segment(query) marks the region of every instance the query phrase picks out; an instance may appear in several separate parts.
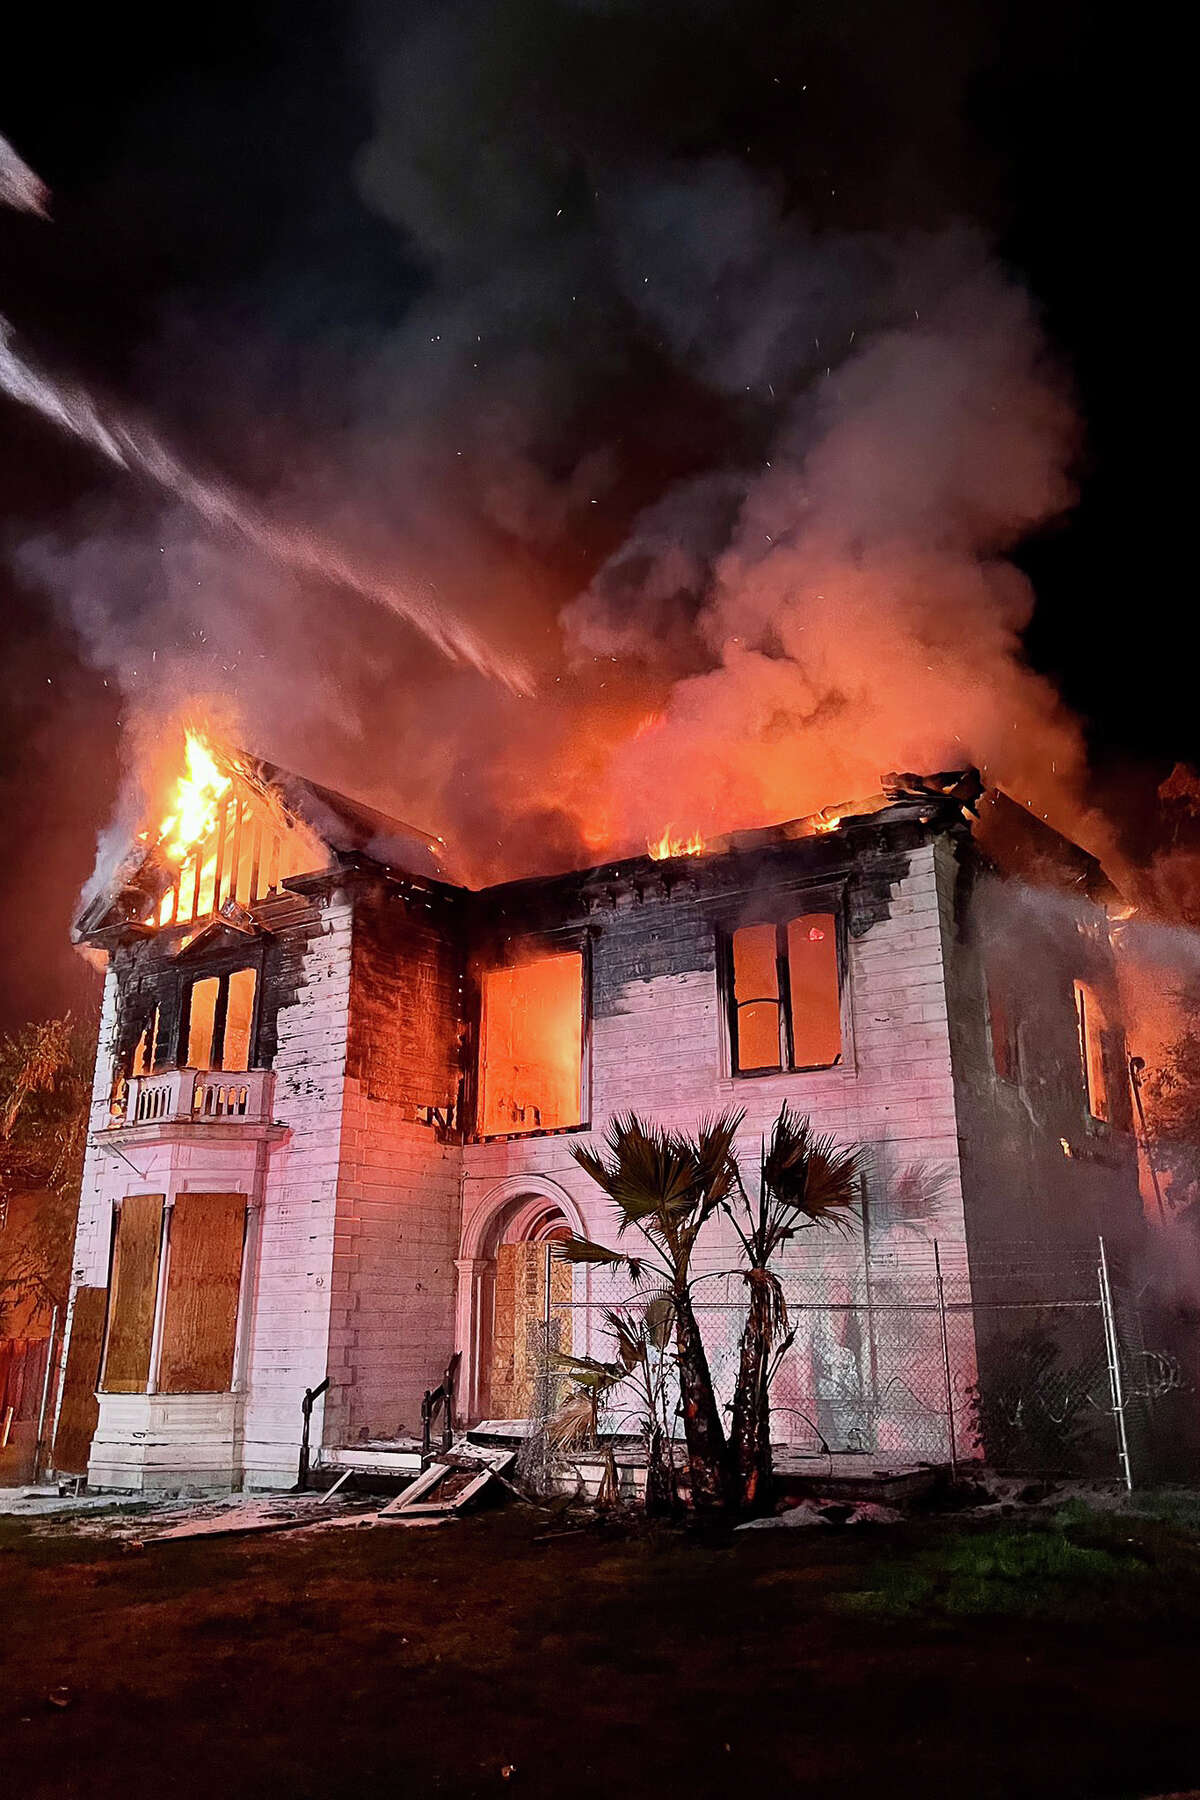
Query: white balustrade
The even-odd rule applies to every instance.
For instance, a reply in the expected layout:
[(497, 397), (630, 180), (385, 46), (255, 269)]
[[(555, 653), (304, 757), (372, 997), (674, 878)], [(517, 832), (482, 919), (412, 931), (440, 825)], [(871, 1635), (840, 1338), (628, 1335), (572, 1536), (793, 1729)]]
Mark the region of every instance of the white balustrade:
[(167, 1123), (207, 1122), (270, 1122), (273, 1091), (273, 1072), (265, 1070), (234, 1072), (184, 1070), (168, 1070), (129, 1079), (121, 1111), (111, 1115), (110, 1130)]

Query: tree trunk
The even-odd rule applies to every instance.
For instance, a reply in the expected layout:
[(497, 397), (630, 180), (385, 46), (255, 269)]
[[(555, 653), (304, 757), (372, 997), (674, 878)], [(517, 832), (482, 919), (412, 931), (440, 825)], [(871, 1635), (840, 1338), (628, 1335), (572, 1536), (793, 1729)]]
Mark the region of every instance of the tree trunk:
[(767, 1510), (772, 1499), (773, 1469), (770, 1440), (769, 1368), (774, 1332), (774, 1310), (767, 1271), (753, 1270), (749, 1278), (750, 1300), (741, 1340), (739, 1368), (734, 1400), (730, 1442), (739, 1509), (751, 1515)]
[(646, 1434), (647, 1462), (645, 1509), (647, 1515), (659, 1517), (673, 1513), (679, 1504), (675, 1489), (673, 1469), (667, 1462), (669, 1450), (661, 1425), (654, 1419), (649, 1423)]
[(674, 1296), (677, 1354), (685, 1435), (687, 1445), (692, 1502), (698, 1512), (720, 1510), (728, 1506), (730, 1495), (728, 1449), (713, 1388), (709, 1366), (690, 1298), (686, 1290)]

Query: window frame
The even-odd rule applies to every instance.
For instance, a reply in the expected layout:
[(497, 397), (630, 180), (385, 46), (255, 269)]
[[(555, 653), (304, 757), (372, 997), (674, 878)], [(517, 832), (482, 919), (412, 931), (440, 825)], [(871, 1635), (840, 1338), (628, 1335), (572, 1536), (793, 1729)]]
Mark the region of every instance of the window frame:
[[(721, 923), (718, 927), (718, 964), (722, 993), (728, 1075), (735, 1080), (833, 1072), (849, 1067), (850, 1035), (848, 1009), (848, 953), (844, 896), (826, 890), (813, 893), (790, 893), (768, 909)], [(795, 1060), (795, 1037), (787, 934), (791, 923), (822, 913), (834, 920), (840, 1051), (834, 1062), (798, 1064)], [(779, 994), (740, 1001), (736, 997), (734, 971), (734, 936), (739, 930), (756, 926), (772, 926), (776, 934), (776, 976)], [(738, 1065), (738, 1013), (741, 1007), (769, 1000), (779, 1008), (780, 1062), (746, 1069)]]
[[(1022, 1088), (1021, 1020), (1012, 1001), (1011, 986), (995, 972), (984, 967), (984, 1008), (990, 1068), (995, 1081), (1009, 1088)], [(997, 1020), (1004, 1028), (998, 1036)]]
[[(216, 979), (218, 984), (209, 1054), (213, 1055), (219, 1044), (221, 1061), (211, 1060), (203, 1067), (210, 1072), (244, 1073), (259, 1067), (259, 1038), (262, 1010), (263, 972), (261, 959), (223, 962), (220, 966), (198, 966), (184, 977), (180, 1008), (176, 1066), (181, 1069), (194, 1066), (186, 1060), (190, 1044), (192, 1000), (195, 987), (203, 981)], [(226, 1071), (224, 1067), (225, 1041), (228, 1019), (230, 985), (233, 975), (248, 971), (255, 976), (254, 999), (249, 1030), (246, 1069)]]
[[(469, 1084), (470, 1141), (487, 1144), (588, 1132), (591, 1128), (592, 1003), (593, 979), (592, 934), (587, 931), (565, 935), (562, 939), (535, 936), (524, 938), (506, 954), (494, 954), (476, 962), (470, 977), (472, 1026), (466, 1072)], [(579, 954), (581, 963), (580, 1080), (580, 1122), (568, 1125), (532, 1127), (496, 1133), (483, 1131), (483, 1090), (482, 1069), (483, 1047), (484, 982), (488, 974), (564, 954)]]
[[(1112, 1081), (1108, 1045), (1108, 1017), (1104, 1002), (1093, 981), (1081, 976), (1075, 976), (1072, 981), (1072, 995), (1085, 1121), (1089, 1129), (1111, 1130), (1113, 1126), (1114, 1085)], [(1089, 1022), (1089, 1010), (1095, 1011), (1095, 1048), (1103, 1090), (1102, 1102), (1107, 1110), (1102, 1115), (1094, 1110), (1094, 1093), (1087, 1035)]]

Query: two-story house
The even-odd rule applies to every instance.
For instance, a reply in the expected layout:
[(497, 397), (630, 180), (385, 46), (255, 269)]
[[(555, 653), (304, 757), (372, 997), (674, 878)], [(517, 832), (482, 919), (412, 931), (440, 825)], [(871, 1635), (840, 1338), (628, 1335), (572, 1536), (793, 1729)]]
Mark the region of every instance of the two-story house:
[[(118, 880), (85, 912), (78, 935), (108, 958), (54, 1462), (104, 1488), (289, 1487), (296, 1478), (303, 1394), (330, 1378), (311, 1418), (316, 1453), (415, 1430), (422, 1395), (459, 1351), (458, 1418), (519, 1418), (530, 1403), (529, 1320), (560, 1316), (560, 1343), (589, 1348), (602, 1294), (551, 1255), (556, 1234), (612, 1234), (604, 1200), (572, 1160), (571, 1147), (627, 1109), (682, 1128), (728, 1105), (743, 1108), (747, 1168), (784, 1100), (873, 1157), (862, 1232), (789, 1246), (786, 1257), (836, 1283), (888, 1268), (889, 1242), (930, 1238), (966, 1282), (995, 1245), (1018, 1238), (1057, 1250), (1136, 1229), (1139, 1211), (1123, 1039), (1098, 864), (972, 773), (892, 777), (872, 799), (677, 855), (639, 857), (472, 892), (444, 878), (436, 841), (265, 763), (195, 747), (173, 816), (134, 845)], [(799, 1334), (778, 1380), (780, 1433), (921, 1457), (928, 1443), (907, 1441), (901, 1382), (856, 1423), (871, 1328), (841, 1329), (836, 1308)], [(927, 1170), (937, 1205), (913, 1220), (888, 1201), (913, 1169)], [(970, 1318), (955, 1324), (956, 1377), (965, 1390), (979, 1374)], [(701, 1255), (718, 1292), (731, 1245), (717, 1224)], [(707, 1315), (718, 1365), (736, 1334), (716, 1302)]]

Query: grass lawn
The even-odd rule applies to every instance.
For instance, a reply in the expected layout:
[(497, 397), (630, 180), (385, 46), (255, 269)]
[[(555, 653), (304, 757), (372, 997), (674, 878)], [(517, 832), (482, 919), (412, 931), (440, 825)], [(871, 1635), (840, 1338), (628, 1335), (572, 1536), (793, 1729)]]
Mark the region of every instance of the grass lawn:
[(886, 1529), (761, 1531), (705, 1537), (606, 1526), (537, 1543), (567, 1525), (515, 1506), (438, 1530), (337, 1531), (136, 1548), (0, 1519), (0, 1792), (14, 1800), (35, 1796), (293, 1797), (481, 1795), (604, 1796), (604, 1800), (728, 1795), (929, 1796), (1146, 1795), (1200, 1786), (1200, 1544), (1191, 1517), (1098, 1516), (1076, 1506), (1048, 1524), (927, 1522)]

